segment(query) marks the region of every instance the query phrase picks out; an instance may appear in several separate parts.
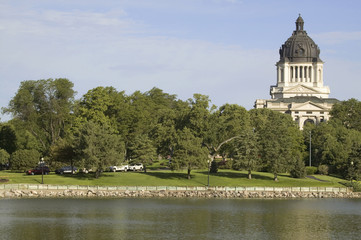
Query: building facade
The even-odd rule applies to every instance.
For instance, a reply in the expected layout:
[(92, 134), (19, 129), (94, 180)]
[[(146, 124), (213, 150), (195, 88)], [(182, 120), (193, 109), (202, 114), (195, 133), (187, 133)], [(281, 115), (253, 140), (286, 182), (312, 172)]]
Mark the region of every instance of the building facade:
[(255, 108), (266, 108), (288, 114), (296, 121), (301, 129), (303, 129), (304, 124), (308, 122), (316, 124), (329, 120), (329, 113), (334, 103), (339, 101), (333, 98), (329, 98), (330, 90), (328, 86), (324, 86), (323, 75), (323, 61), (319, 58), (320, 50), (313, 40), (309, 37), (304, 29), (304, 21), (300, 15), (296, 21), (296, 28), (292, 35), (281, 47), (279, 51), (280, 59), (276, 64), (277, 70), (277, 84), (270, 88), (271, 99), (267, 100), (263, 99), (256, 100), (255, 104)]

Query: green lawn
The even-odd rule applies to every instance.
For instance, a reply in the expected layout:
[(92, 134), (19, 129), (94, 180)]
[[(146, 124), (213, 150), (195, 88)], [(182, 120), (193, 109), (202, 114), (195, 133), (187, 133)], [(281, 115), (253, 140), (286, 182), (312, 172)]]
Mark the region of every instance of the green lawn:
[[(191, 171), (192, 179), (188, 180), (186, 177), (186, 171), (154, 170), (148, 170), (148, 173), (138, 172), (133, 172), (119, 173), (107, 172), (103, 173), (99, 179), (95, 179), (93, 174), (59, 175), (52, 173), (49, 175), (44, 175), (44, 184), (63, 185), (81, 185), (104, 186), (206, 186), (208, 177), (207, 171)], [(345, 180), (329, 176), (319, 176), (315, 175), (315, 177), (324, 180), (322, 181), (307, 178), (301, 179), (292, 178), (286, 174), (280, 174), (278, 182), (273, 181), (273, 174), (260, 172), (254, 172), (252, 181), (247, 179), (247, 173), (244, 171), (224, 170), (220, 170), (217, 174), (210, 174), (210, 186), (241, 186), (280, 187), (345, 187), (342, 184)], [(42, 175), (27, 175), (23, 173), (14, 173), (7, 171), (0, 171), (0, 179), (7, 179), (10, 181), (0, 184), (37, 184), (41, 183)]]

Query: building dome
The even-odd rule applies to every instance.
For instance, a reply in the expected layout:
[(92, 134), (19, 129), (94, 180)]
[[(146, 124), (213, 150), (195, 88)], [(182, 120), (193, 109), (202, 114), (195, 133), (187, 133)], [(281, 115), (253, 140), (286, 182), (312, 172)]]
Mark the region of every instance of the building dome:
[(291, 37), (283, 44), (279, 51), (280, 55), (280, 62), (322, 62), (320, 58), (319, 59), (320, 50), (313, 40), (308, 36), (306, 31), (303, 28), (304, 22), (300, 14), (296, 21), (296, 29), (293, 33)]

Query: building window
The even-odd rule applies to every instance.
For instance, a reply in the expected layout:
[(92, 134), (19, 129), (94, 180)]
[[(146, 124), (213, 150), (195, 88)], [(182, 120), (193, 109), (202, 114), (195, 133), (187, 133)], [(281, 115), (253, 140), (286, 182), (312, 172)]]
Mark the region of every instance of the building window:
[(322, 112), (321, 110), (320, 114), (324, 114), (323, 110)]
[(306, 114), (312, 114), (312, 111), (307, 111)]
[(299, 114), (299, 111), (295, 111), (295, 114)]

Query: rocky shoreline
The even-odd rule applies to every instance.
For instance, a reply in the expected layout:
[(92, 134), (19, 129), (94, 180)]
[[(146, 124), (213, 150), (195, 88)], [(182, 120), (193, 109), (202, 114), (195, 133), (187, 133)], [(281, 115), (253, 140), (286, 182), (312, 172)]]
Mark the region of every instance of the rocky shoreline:
[(212, 198), (235, 199), (286, 199), (309, 198), (361, 198), (361, 192), (304, 192), (282, 191), (221, 191), (211, 190), (201, 191), (193, 190), (180, 191), (158, 190), (151, 191), (147, 190), (141, 190), (133, 191), (129, 190), (121, 191), (87, 190), (28, 190), (11, 189), (7, 190), (0, 190), (0, 199), (29, 198)]

